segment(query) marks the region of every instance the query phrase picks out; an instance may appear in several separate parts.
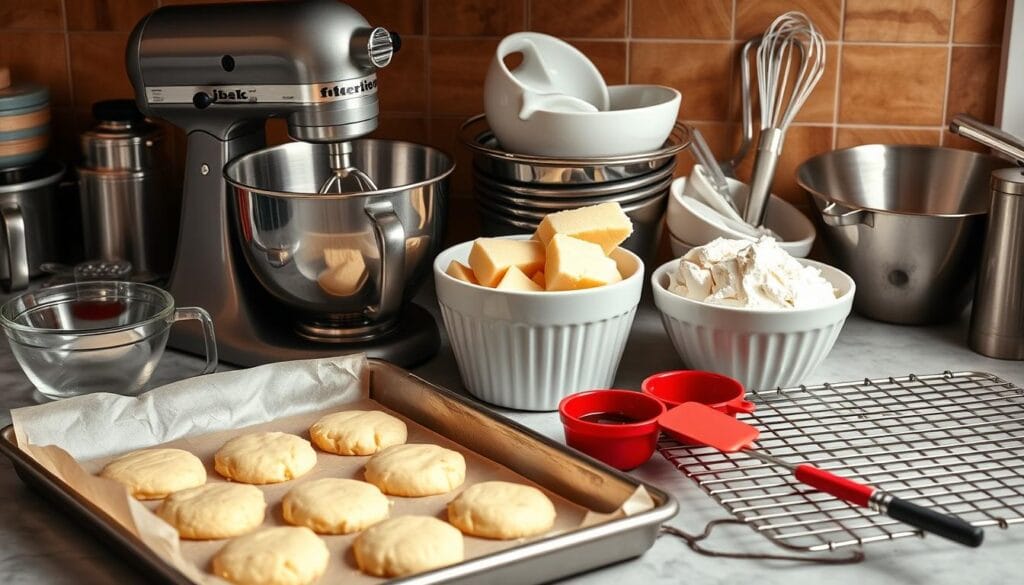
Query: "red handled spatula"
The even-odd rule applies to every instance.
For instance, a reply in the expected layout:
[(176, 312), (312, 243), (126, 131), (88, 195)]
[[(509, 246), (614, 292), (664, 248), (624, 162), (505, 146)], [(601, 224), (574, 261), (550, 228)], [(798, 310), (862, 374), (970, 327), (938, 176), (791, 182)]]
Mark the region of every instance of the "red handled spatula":
[(838, 476), (809, 464), (793, 464), (752, 449), (751, 445), (759, 436), (759, 431), (754, 427), (703, 404), (689, 402), (671, 409), (659, 416), (658, 421), (662, 429), (683, 441), (706, 445), (724, 452), (741, 451), (764, 462), (781, 466), (791, 470), (798, 481), (853, 504), (871, 509), (922, 530), (971, 547), (979, 547), (985, 534), (981, 528), (973, 526), (962, 519), (932, 510), (894, 496), (880, 489)]

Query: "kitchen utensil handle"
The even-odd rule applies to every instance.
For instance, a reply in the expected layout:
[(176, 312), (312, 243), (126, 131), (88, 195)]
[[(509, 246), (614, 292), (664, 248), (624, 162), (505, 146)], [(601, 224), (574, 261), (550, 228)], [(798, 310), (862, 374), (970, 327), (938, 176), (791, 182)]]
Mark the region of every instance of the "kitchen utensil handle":
[(882, 511), (892, 518), (933, 534), (970, 547), (977, 547), (982, 544), (984, 537), (983, 529), (975, 526), (955, 516), (944, 514), (935, 510), (923, 507), (906, 500), (886, 494), (890, 499)]
[(967, 114), (961, 114), (955, 115), (949, 124), (949, 130), (954, 133), (978, 142), (1013, 159), (1020, 165), (1024, 165), (1024, 141), (996, 127), (986, 124)]
[[(516, 70), (529, 70), (533, 73), (541, 76), (548, 84), (552, 83), (549, 67), (536, 45), (530, 38), (515, 37), (502, 43), (502, 52), (495, 57), (501, 62), (508, 56), (516, 53), (522, 54), (522, 61)], [(503, 68), (508, 68), (502, 62)], [(517, 78), (517, 83), (522, 84)]]
[(365, 314), (371, 319), (383, 322), (395, 317), (400, 310), (404, 284), (406, 234), (403, 226), (390, 201), (377, 201), (366, 204), (364, 211), (372, 220), (380, 258), (380, 293), (377, 305), (365, 308)]
[(782, 148), (785, 133), (779, 128), (767, 128), (762, 131), (755, 157), (749, 194), (744, 212), (744, 220), (751, 225), (757, 227), (763, 225), (772, 184)]
[(701, 165), (710, 183), (728, 204), (734, 207), (730, 196), (728, 184), (726, 178), (705, 139), (699, 129), (691, 128), (691, 149), (694, 156)]
[(861, 224), (873, 227), (874, 219), (874, 213), (861, 209), (849, 209), (835, 202), (830, 202), (820, 209), (822, 220), (826, 225), (833, 227), (841, 227)]
[(760, 41), (760, 35), (746, 41), (742, 48), (739, 59), (741, 84), (742, 116), (742, 129), (740, 145), (731, 159), (722, 163), (721, 166), (724, 174), (733, 178), (736, 178), (736, 170), (748, 153), (753, 140), (754, 130), (753, 125), (750, 66), (749, 58), (750, 52)]
[(215, 334), (213, 321), (209, 314), (205, 309), (198, 307), (181, 307), (175, 309), (172, 322), (187, 320), (198, 320), (202, 323), (206, 359), (206, 363), (200, 375), (212, 373), (216, 370), (219, 360)]
[(877, 489), (840, 476), (808, 464), (802, 464), (795, 467), (794, 476), (800, 482), (832, 495), (838, 498), (862, 507), (869, 507), (871, 496)]
[(983, 539), (983, 530), (973, 526), (961, 519), (929, 509), (899, 498), (873, 487), (842, 477), (808, 464), (795, 466), (794, 475), (800, 482), (859, 506), (873, 509), (890, 517), (925, 531), (967, 546), (976, 547), (980, 545)]
[(27, 254), (27, 247), (24, 218), (19, 205), (13, 205), (0, 209), (0, 220), (3, 224), (2, 233), (7, 254), (7, 262), (9, 270), (9, 277), (7, 283), (7, 291), (13, 291), (23, 290), (29, 286), (29, 270)]

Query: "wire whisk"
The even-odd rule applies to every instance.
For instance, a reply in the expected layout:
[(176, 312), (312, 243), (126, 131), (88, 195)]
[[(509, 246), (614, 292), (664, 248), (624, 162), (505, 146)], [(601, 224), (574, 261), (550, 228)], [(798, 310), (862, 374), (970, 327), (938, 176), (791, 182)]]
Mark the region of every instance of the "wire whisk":
[(806, 15), (797, 11), (791, 11), (780, 16), (771, 24), (762, 37), (756, 55), (757, 82), (760, 105), (761, 133), (755, 158), (750, 191), (744, 214), (745, 221), (758, 227), (763, 223), (772, 182), (787, 130), (813, 91), (823, 74), (826, 58), (826, 47), (822, 35)]

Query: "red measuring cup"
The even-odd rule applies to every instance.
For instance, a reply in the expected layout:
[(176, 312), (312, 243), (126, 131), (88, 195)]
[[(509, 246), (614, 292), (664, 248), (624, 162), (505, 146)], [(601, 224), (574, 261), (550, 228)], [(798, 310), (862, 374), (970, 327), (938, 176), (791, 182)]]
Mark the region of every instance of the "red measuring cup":
[(750, 448), (759, 436), (759, 431), (754, 427), (703, 404), (690, 402), (671, 409), (658, 417), (658, 423), (662, 430), (684, 442), (703, 444), (725, 452), (741, 451), (764, 462), (782, 466), (792, 471), (798, 481), (853, 504), (871, 509), (920, 529), (968, 546), (977, 547), (982, 543), (984, 534), (982, 529), (974, 526), (959, 518), (932, 510), (897, 497), (878, 488), (848, 479), (806, 463), (796, 465)]
[(633, 469), (648, 460), (655, 450), (660, 432), (657, 418), (665, 412), (665, 406), (655, 398), (630, 390), (593, 390), (573, 394), (560, 401), (559, 411), (567, 444), (572, 447), (621, 470)]
[(755, 404), (745, 399), (745, 389), (739, 381), (727, 376), (711, 372), (696, 370), (679, 370), (664, 372), (650, 376), (643, 381), (641, 387), (642, 392), (658, 399), (670, 409), (686, 402), (695, 402), (703, 404), (733, 417), (738, 413), (750, 414), (755, 410)]

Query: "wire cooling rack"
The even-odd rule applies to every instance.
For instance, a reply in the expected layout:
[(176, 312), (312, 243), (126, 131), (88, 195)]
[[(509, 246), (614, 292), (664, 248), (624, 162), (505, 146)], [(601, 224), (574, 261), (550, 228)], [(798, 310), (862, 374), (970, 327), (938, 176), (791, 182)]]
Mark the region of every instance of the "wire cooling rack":
[[(757, 406), (756, 413), (742, 419), (762, 430), (757, 445), (762, 452), (797, 463), (805, 462), (881, 488), (904, 499), (953, 514), (977, 526), (1006, 528), (1024, 521), (1024, 390), (991, 374), (947, 371), (943, 374), (880, 379), (748, 393)], [(820, 551), (920, 535), (918, 530), (867, 509), (858, 508), (799, 483), (783, 468), (767, 464), (740, 453), (724, 454), (707, 447), (684, 445), (667, 438), (658, 445), (663, 455), (738, 519), (782, 547), (802, 551)]]

